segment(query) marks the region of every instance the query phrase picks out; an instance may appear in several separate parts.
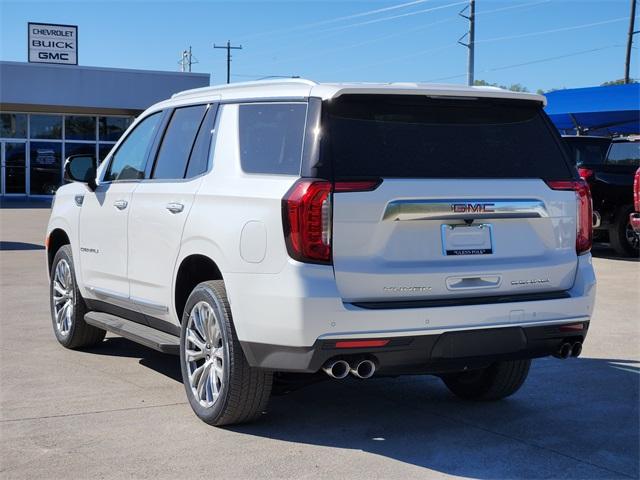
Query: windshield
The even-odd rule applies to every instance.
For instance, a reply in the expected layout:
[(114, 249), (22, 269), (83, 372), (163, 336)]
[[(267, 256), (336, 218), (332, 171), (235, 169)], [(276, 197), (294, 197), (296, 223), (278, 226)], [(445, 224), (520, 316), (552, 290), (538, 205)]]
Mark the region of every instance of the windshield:
[(329, 155), (336, 179), (360, 177), (405, 178), (523, 178), (568, 179), (574, 177), (557, 134), (549, 127), (540, 104), (531, 102), (473, 99), (437, 99), (414, 95), (345, 95), (325, 104), (324, 126), (328, 134), (322, 156)]
[(564, 138), (567, 145), (569, 152), (571, 158), (577, 166), (586, 165), (599, 165), (604, 162), (608, 148), (611, 142), (607, 139), (590, 139), (587, 137)]
[(606, 160), (606, 164), (617, 165), (628, 165), (637, 167), (640, 166), (640, 142), (616, 142), (611, 144)]

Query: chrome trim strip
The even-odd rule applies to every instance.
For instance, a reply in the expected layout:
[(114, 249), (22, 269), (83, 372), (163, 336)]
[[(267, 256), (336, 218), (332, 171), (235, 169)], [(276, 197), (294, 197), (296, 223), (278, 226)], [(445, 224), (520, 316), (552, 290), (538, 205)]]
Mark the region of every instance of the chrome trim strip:
[(131, 297), (130, 300), (138, 306), (149, 309), (157, 311), (164, 313), (168, 312), (168, 307), (164, 305), (159, 304), (135, 297)]
[(550, 217), (543, 201), (532, 199), (502, 199), (498, 200), (488, 199), (467, 199), (423, 200), (414, 199), (412, 200), (395, 200), (388, 203), (383, 216), (383, 220), (396, 221), (429, 220), (482, 219), (533, 218)]
[(130, 296), (109, 290), (97, 287), (87, 286), (87, 290), (99, 297), (108, 298), (129, 304), (132, 304), (158, 312), (167, 313), (169, 310), (167, 306), (139, 298)]
[(128, 302), (130, 299), (128, 295), (97, 287), (89, 286), (85, 286), (89, 291), (97, 296), (106, 297), (111, 298), (116, 300)]

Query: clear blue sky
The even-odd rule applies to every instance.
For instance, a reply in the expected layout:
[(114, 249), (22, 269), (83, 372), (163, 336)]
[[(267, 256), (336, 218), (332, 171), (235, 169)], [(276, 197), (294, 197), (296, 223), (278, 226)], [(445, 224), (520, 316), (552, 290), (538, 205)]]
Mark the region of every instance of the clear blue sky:
[[(26, 61), (28, 21), (79, 25), (79, 64), (84, 65), (163, 70), (177, 70), (181, 50), (191, 45), (199, 63), (193, 66), (193, 71), (211, 73), (213, 83), (225, 82), (225, 52), (211, 48), (214, 42), (222, 44), (228, 39), (245, 49), (233, 52), (232, 81), (239, 81), (273, 75), (299, 75), (321, 81), (439, 81), (465, 83), (466, 49), (455, 43), (468, 27), (466, 21), (457, 16), (464, 0), (414, 0), (413, 4), (395, 8), (412, 0), (372, 1), (144, 1), (0, 1), (0, 60)], [(626, 35), (628, 26), (629, 0), (476, 0), (477, 22), (476, 78), (503, 84), (521, 83), (531, 90), (595, 85), (623, 77)], [(632, 77), (640, 77), (640, 49), (633, 50)], [(635, 38), (640, 48), (640, 34)]]

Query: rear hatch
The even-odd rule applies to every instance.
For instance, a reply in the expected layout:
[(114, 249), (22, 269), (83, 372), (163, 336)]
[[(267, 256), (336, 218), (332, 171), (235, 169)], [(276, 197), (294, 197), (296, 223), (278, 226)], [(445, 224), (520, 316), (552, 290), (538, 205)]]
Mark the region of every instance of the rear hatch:
[[(344, 95), (324, 105), (322, 163), (331, 166), (334, 181), (332, 249), (334, 270), (340, 295), (345, 302), (386, 302), (511, 295), (565, 291), (573, 285), (577, 263), (576, 243), (577, 201), (575, 191), (550, 189), (549, 181), (575, 181), (575, 173), (559, 140), (537, 102), (494, 99), (433, 98), (415, 95)], [(379, 179), (381, 183), (371, 191), (344, 191), (336, 186), (343, 181)]]

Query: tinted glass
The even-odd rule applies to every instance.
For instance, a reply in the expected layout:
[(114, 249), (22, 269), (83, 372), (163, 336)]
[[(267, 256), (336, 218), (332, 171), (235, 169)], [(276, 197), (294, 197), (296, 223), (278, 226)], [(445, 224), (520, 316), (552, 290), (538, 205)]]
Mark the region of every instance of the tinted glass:
[(139, 123), (123, 142), (111, 159), (110, 164), (104, 178), (107, 181), (144, 178), (144, 173), (148, 149), (156, 133), (161, 118), (160, 111), (147, 117)]
[(81, 143), (73, 143), (65, 142), (65, 157), (68, 157), (72, 155), (77, 155), (82, 154), (95, 156), (96, 152), (96, 147), (95, 143), (91, 144)]
[(5, 145), (5, 193), (26, 194), (26, 143), (23, 142), (19, 143), (7, 142)]
[(31, 138), (48, 139), (62, 139), (62, 116), (56, 115), (32, 115), (30, 117), (30, 134)]
[(98, 163), (100, 163), (107, 157), (109, 153), (112, 149), (114, 145), (112, 144), (101, 144), (99, 145), (98, 154)]
[(239, 106), (239, 135), (241, 162), (242, 169), (249, 173), (261, 173), (298, 175), (300, 171), (303, 137), (306, 114), (306, 104), (277, 104), (248, 104)]
[(640, 142), (613, 142), (607, 155), (606, 164), (624, 165), (629, 165), (637, 167), (640, 166)]
[(99, 137), (100, 141), (117, 141), (133, 121), (131, 117), (99, 117)]
[(152, 177), (158, 179), (179, 179), (184, 178), (189, 157), (206, 108), (203, 104), (196, 106), (179, 108), (174, 111), (165, 133), (157, 155)]
[(62, 145), (58, 142), (40, 142), (32, 141), (30, 144), (30, 193), (33, 195), (50, 195), (54, 193), (60, 185), (62, 172), (61, 149)]
[(187, 169), (186, 178), (191, 178), (206, 172), (208, 167), (212, 137), (212, 131), (214, 127), (216, 107), (212, 106), (208, 111), (203, 121), (196, 139), (194, 146), (192, 150)]
[(68, 140), (96, 140), (96, 117), (88, 116), (65, 116), (65, 138)]
[(4, 114), (0, 114), (0, 137), (5, 138), (26, 138), (27, 134), (27, 114)]
[(567, 137), (563, 138), (569, 150), (570, 158), (574, 161), (575, 165), (579, 166), (585, 164), (594, 165), (603, 163), (609, 146), (611, 142), (609, 139), (595, 138), (585, 137)]
[(540, 106), (531, 102), (432, 99), (420, 96), (389, 96), (345, 95), (330, 103), (324, 103), (328, 114), (323, 129), (328, 132), (328, 140), (323, 146), (323, 156), (332, 162), (336, 178), (370, 177), (407, 178), (543, 178), (564, 179), (572, 178), (572, 173), (566, 161), (566, 155), (559, 140), (546, 123)]

